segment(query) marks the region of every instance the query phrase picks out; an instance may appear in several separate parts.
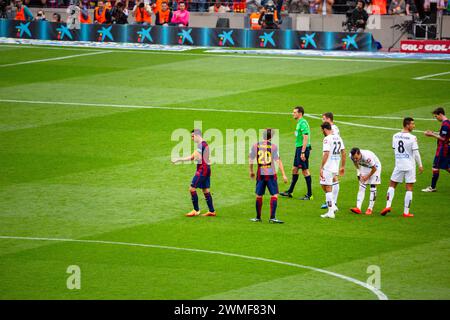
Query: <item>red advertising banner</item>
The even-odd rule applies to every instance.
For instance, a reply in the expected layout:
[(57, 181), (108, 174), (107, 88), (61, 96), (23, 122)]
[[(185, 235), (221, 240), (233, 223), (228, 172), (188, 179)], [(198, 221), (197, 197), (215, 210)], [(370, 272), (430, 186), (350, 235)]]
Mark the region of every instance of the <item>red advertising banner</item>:
[(434, 54), (438, 53), (443, 54), (450, 54), (450, 40), (402, 40), (400, 43), (400, 52), (409, 53), (429, 53)]

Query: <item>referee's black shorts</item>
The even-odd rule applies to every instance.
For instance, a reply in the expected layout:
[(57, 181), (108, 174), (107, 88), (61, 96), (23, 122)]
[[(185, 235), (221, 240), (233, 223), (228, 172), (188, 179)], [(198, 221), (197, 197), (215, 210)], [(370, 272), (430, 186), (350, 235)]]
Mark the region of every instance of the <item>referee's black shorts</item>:
[(305, 150), (305, 161), (302, 161), (301, 158), (302, 147), (297, 147), (296, 149), (293, 166), (302, 169), (300, 170), (304, 170), (309, 169), (309, 158), (311, 147), (307, 147)]

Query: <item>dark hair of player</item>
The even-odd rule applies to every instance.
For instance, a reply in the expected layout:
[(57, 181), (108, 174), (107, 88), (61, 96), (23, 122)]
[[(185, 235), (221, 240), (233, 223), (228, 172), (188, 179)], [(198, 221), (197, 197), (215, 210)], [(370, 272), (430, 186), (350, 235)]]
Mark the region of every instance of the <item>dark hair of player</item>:
[(323, 113), (322, 116), (324, 116), (332, 121), (334, 120), (334, 117), (332, 112), (325, 112), (327, 113)]
[(414, 119), (410, 117), (406, 117), (405, 119), (404, 117), (403, 123), (403, 127), (405, 127), (409, 125), (410, 123), (414, 121)]
[(435, 109), (432, 113), (434, 115), (445, 115), (445, 110), (441, 107), (439, 107)]
[(201, 137), (202, 135), (202, 133), (200, 129), (194, 129), (190, 132), (193, 133), (195, 135), (197, 135)]
[(271, 128), (267, 128), (263, 133), (263, 139), (266, 140), (271, 140), (271, 139), (273, 136), (275, 132)]
[(360, 149), (356, 147), (355, 147), (351, 149), (350, 153), (352, 157), (356, 154), (360, 154)]
[(329, 122), (323, 122), (321, 125), (321, 127), (324, 131), (325, 129), (330, 131), (332, 130), (331, 125)]
[(301, 106), (297, 106), (293, 109), (296, 110), (299, 114), (300, 112), (303, 116), (304, 112), (304, 108)]

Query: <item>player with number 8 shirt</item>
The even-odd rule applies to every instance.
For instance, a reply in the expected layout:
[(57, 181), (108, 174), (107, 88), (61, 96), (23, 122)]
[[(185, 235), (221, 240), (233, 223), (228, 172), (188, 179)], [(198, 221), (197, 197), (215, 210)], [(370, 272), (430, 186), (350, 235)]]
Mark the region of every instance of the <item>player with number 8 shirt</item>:
[(419, 166), (419, 173), (423, 173), (423, 168), (416, 136), (411, 134), (415, 127), (414, 119), (409, 117), (403, 119), (403, 129), (401, 132), (394, 134), (392, 142), (392, 148), (394, 149), (395, 159), (395, 167), (390, 180), (390, 184), (387, 193), (387, 201), (386, 206), (380, 213), (384, 216), (391, 211), (391, 207), (395, 192), (396, 186), (400, 183), (405, 182), (406, 186), (406, 191), (404, 201), (404, 208), (403, 217), (413, 217), (414, 215), (409, 212), (412, 200), (413, 186), (416, 181), (416, 162)]

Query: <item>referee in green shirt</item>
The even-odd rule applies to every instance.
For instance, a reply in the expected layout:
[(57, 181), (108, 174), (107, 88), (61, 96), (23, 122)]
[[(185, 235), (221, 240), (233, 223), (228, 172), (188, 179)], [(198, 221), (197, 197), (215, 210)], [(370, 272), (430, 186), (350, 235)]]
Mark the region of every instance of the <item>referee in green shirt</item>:
[(293, 174), (290, 189), (279, 194), (283, 196), (291, 198), (299, 176), (298, 170), (301, 169), (306, 182), (307, 189), (307, 193), (301, 200), (313, 200), (312, 191), (311, 178), (309, 168), (309, 158), (311, 147), (311, 134), (309, 125), (307, 121), (304, 117), (304, 107), (298, 106), (293, 109), (293, 117), (297, 122), (295, 134), (296, 136), (296, 149), (292, 173)]

